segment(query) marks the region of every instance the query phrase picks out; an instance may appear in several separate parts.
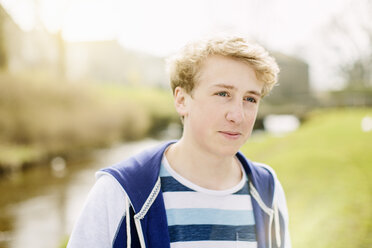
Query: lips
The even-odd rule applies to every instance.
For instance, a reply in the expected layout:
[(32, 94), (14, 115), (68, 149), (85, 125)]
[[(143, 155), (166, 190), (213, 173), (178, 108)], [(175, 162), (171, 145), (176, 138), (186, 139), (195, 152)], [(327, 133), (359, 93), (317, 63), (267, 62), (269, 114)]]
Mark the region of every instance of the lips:
[(227, 138), (232, 139), (238, 139), (242, 134), (240, 132), (230, 131), (219, 131), (219, 133), (220, 133)]

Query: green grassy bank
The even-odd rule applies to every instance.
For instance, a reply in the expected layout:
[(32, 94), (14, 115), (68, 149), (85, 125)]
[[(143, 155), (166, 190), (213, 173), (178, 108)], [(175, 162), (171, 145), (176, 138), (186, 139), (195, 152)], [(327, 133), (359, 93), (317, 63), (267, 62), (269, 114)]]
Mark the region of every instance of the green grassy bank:
[(0, 170), (17, 170), (26, 166), (47, 160), (54, 156), (61, 156), (70, 157), (75, 155), (80, 156), (84, 151), (88, 151), (95, 147), (103, 147), (116, 142), (139, 139), (154, 134), (169, 123), (179, 119), (173, 107), (173, 102), (170, 90), (147, 88), (132, 87), (108, 83), (94, 84), (90, 82), (69, 82), (62, 80), (58, 80), (38, 75), (12, 75), (0, 72)]
[(372, 247), (372, 136), (372, 132), (363, 132), (361, 128), (361, 119), (366, 116), (372, 117), (372, 109), (349, 109), (324, 110), (313, 112), (299, 130), (284, 137), (258, 136), (254, 137), (243, 147), (242, 151), (253, 160), (267, 163), (275, 169), (285, 189), (290, 215), (290, 225), (293, 247), (310, 248), (357, 247), (362, 248)]

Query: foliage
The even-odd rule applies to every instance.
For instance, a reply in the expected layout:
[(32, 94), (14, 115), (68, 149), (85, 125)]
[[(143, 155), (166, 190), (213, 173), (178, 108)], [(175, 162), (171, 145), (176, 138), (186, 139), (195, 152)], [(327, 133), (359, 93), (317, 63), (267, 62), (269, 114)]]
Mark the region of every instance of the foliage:
[(171, 122), (178, 122), (179, 118), (173, 106), (173, 99), (172, 94), (170, 90), (165, 90), (157, 89), (146, 87), (138, 87), (125, 86), (118, 84), (105, 84), (102, 89), (106, 98), (113, 99), (118, 99), (120, 100), (125, 99), (128, 103), (136, 106), (137, 108), (141, 108), (152, 121), (152, 125), (149, 129), (149, 134), (152, 135), (156, 134), (157, 132), (161, 130)]
[(268, 135), (252, 137), (251, 141), (243, 147), (242, 151), (251, 159), (269, 164), (276, 170), (286, 192), (290, 216), (290, 228), (293, 246), (302, 248), (313, 247), (372, 247), (372, 241), (372, 213), (370, 207), (372, 203), (372, 168), (370, 164), (372, 160), (371, 146), (372, 140), (372, 132), (363, 132), (361, 128), (361, 119), (366, 116), (372, 117), (372, 109), (346, 109), (323, 110), (312, 112), (308, 119), (299, 130), (285, 137), (273, 137)]
[(35, 74), (31, 75), (17, 76), (0, 73), (0, 145), (1, 149), (0, 164), (18, 167), (25, 163), (46, 159), (52, 155), (70, 155), (74, 153), (80, 153), (93, 147), (105, 146), (117, 141), (142, 138), (154, 131), (154, 127), (158, 128), (160, 121), (163, 129), (171, 121), (177, 118), (170, 103), (173, 98), (164, 91), (153, 89), (129, 88), (121, 85), (74, 83), (48, 78)]
[(329, 63), (331, 59), (337, 63), (337, 70), (339, 74), (343, 79), (347, 86), (354, 88), (372, 88), (372, 71), (371, 67), (372, 59), (372, 2), (368, 0), (359, 0), (357, 4), (350, 2), (348, 8), (334, 15), (330, 22), (325, 27), (322, 36), (322, 42), (319, 47), (323, 47), (327, 49), (319, 53), (319, 48), (317, 52), (322, 60)]
[(6, 19), (6, 15), (1, 5), (0, 6), (0, 69), (2, 69), (6, 68), (7, 64), (7, 56), (5, 46), (5, 39), (4, 24)]

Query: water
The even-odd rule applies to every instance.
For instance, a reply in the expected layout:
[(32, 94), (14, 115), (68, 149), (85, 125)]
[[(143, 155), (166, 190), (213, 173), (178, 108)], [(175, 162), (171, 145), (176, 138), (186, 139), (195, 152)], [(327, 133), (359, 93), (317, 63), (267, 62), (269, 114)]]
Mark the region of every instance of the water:
[[(0, 181), (0, 248), (12, 248), (27, 247), (48, 248), (59, 247), (68, 236), (72, 229), (74, 222), (77, 218), (82, 208), (88, 192), (95, 182), (94, 173), (99, 169), (120, 161), (136, 153), (145, 148), (158, 144), (161, 141), (151, 140), (143, 140), (143, 141), (119, 145), (106, 150), (97, 151), (93, 159), (89, 161), (81, 161), (71, 164), (57, 166), (44, 166), (16, 175), (9, 179)], [(60, 159), (56, 159), (61, 163)]]

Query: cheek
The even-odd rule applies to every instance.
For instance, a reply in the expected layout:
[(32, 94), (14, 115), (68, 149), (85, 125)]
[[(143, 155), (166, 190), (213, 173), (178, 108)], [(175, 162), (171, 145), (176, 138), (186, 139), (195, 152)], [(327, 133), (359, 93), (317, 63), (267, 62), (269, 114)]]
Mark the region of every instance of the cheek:
[(257, 108), (253, 108), (255, 109), (252, 109), (246, 114), (247, 118), (246, 124), (247, 128), (253, 128), (253, 126), (255, 122), (257, 114)]
[(191, 120), (191, 124), (195, 133), (201, 135), (207, 132), (213, 127), (213, 123), (215, 123), (218, 116), (221, 110), (219, 110), (212, 106), (210, 106), (210, 104), (201, 103), (194, 107), (191, 116), (190, 114)]
[(203, 120), (207, 119), (207, 120), (216, 116), (221, 112), (221, 108), (218, 107), (217, 104), (214, 104), (209, 101), (198, 101), (193, 107), (192, 114), (195, 116), (193, 117), (200, 120), (205, 119)]

